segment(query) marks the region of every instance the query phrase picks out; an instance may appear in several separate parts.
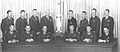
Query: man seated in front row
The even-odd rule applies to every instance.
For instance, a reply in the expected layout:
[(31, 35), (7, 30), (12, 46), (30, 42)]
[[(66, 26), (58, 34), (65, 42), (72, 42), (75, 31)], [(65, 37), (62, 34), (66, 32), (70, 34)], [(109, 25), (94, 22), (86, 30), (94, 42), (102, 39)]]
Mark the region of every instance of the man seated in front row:
[(83, 35), (81, 37), (82, 41), (87, 42), (94, 42), (96, 40), (96, 36), (95, 31), (92, 31), (92, 29), (90, 25), (87, 25), (86, 30), (87, 31), (83, 31)]
[(5, 42), (10, 43), (15, 43), (19, 42), (18, 39), (18, 34), (15, 30), (14, 27), (15, 29), (14, 25), (10, 25), (9, 28), (9, 30), (5, 33), (3, 38), (5, 39)]
[(42, 30), (38, 36), (38, 41), (49, 42), (52, 40), (52, 33), (48, 32), (48, 27), (44, 25), (42, 26)]
[(99, 40), (98, 38), (98, 42), (111, 42), (113, 40), (113, 36), (114, 36), (112, 32), (110, 32), (108, 27), (104, 27), (104, 31), (101, 36)]
[(80, 40), (79, 34), (73, 30), (75, 29), (74, 26), (75, 25), (69, 25), (69, 27), (70, 31), (65, 32), (64, 37), (65, 41), (72, 42)]
[(31, 31), (31, 27), (28, 25), (26, 25), (25, 31), (22, 32), (23, 38), (23, 42), (33, 42), (35, 38), (35, 34), (34, 31)]

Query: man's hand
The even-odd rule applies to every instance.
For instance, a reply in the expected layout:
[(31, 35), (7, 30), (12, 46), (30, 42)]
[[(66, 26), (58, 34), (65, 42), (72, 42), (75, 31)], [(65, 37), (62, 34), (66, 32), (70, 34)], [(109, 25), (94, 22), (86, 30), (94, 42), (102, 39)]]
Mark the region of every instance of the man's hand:
[(91, 42), (91, 39), (86, 38), (82, 41), (88, 42)]
[(98, 42), (107, 42), (105, 40), (99, 39)]
[(50, 39), (43, 39), (44, 42), (48, 42), (52, 40)]
[(37, 35), (41, 33), (39, 32), (36, 33)]
[(13, 40), (9, 40), (8, 43), (15, 43), (20, 41), (14, 39)]
[(77, 41), (77, 39), (76, 39), (68, 38), (70, 39), (66, 39), (66, 41), (71, 41), (69, 42)]
[(34, 41), (31, 37), (30, 39), (26, 39), (27, 42), (33, 42)]

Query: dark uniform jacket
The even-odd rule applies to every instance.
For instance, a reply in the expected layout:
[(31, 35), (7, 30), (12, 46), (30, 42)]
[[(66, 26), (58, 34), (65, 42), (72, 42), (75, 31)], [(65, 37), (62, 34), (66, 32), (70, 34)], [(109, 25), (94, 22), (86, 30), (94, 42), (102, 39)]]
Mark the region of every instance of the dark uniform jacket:
[(15, 31), (14, 30), (12, 34), (11, 35), (10, 31), (6, 31), (8, 32), (4, 33), (5, 36), (2, 38), (4, 38), (4, 42), (8, 42), (9, 40), (13, 40), (14, 39), (18, 40), (18, 33)]
[(80, 37), (78, 33), (77, 32), (73, 32), (73, 34), (68, 31), (66, 33), (65, 31), (64, 39), (70, 39), (68, 38), (80, 40)]
[(38, 16), (34, 17), (35, 16), (31, 16), (30, 20), (29, 18), (29, 23), (31, 27), (31, 31), (33, 31), (38, 32), (39, 30), (39, 20)]
[(106, 20), (105, 17), (102, 19), (102, 34), (104, 31), (104, 27), (107, 26), (109, 28), (110, 32), (114, 33), (113, 32), (114, 26), (114, 21), (113, 17), (109, 16), (108, 17)]
[(75, 29), (73, 30), (76, 31), (77, 23), (76, 19), (73, 17), (70, 19), (68, 19), (67, 31), (70, 31), (69, 26), (70, 25), (74, 25)]
[(83, 31), (85, 31), (88, 24), (88, 20), (86, 18), (82, 20), (81, 19), (80, 24), (78, 29), (78, 33), (79, 31), (81, 35)]
[(41, 41), (44, 39), (52, 39), (53, 38), (52, 33), (48, 32), (47, 33), (43, 34), (45, 33), (40, 33), (38, 37), (38, 40)]
[(100, 20), (98, 16), (93, 17), (95, 18), (91, 17), (90, 20), (90, 25), (92, 26), (92, 30), (94, 30), (97, 36), (97, 40), (99, 38), (99, 34), (100, 26)]
[(40, 31), (42, 31), (42, 26), (45, 25), (47, 26), (48, 30), (48, 32), (53, 33), (54, 33), (54, 28), (53, 19), (50, 15), (49, 18), (49, 19), (45, 16), (44, 15), (41, 19), (40, 25), (41, 25)]
[(108, 40), (106, 39), (110, 40), (110, 43), (112, 41), (114, 36), (113, 33), (110, 32), (107, 36), (105, 33), (102, 33), (101, 37), (100, 38), (100, 39), (104, 40)]
[(96, 41), (96, 36), (95, 31), (91, 31), (90, 34), (86, 34), (88, 33), (85, 31), (84, 31), (82, 36), (81, 37), (82, 40), (87, 39), (85, 38), (90, 39), (93, 41), (91, 42)]
[(26, 31), (23, 31), (22, 33), (23, 37), (23, 41), (27, 41), (25, 40), (28, 39), (32, 38), (34, 40), (35, 39), (35, 35), (34, 31), (29, 32), (31, 33), (26, 33)]
[(16, 24), (16, 29), (18, 32), (18, 34), (19, 32), (21, 36), (22, 31), (25, 31), (25, 28), (27, 24), (27, 21), (24, 17), (24, 19), (21, 17), (17, 19)]
[(9, 26), (12, 25), (14, 25), (14, 19), (12, 18), (10, 19), (7, 17), (3, 19), (1, 24), (1, 28), (2, 32), (3, 33), (7, 32), (9, 30)]

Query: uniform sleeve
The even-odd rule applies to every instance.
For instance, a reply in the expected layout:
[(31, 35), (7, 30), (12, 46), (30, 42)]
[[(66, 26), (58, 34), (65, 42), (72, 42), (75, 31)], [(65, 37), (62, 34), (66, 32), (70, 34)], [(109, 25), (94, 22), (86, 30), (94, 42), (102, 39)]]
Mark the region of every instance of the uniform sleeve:
[(102, 36), (98, 39), (102, 39), (105, 40), (105, 36), (104, 32), (100, 35)]
[(35, 40), (36, 39), (35, 34), (35, 32), (33, 31), (30, 33), (32, 34), (31, 38)]
[(93, 41), (96, 41), (97, 37), (94, 31), (93, 33)]
[(85, 37), (85, 33), (84, 31), (81, 37), (82, 42), (83, 41)]
[(100, 20), (98, 16), (97, 20), (97, 22), (96, 29), (97, 27), (96, 32), (96, 36), (97, 34), (99, 38), (99, 34), (100, 26)]
[(16, 29), (19, 33), (20, 32), (20, 28), (22, 27), (20, 27), (21, 23), (19, 20), (20, 19), (17, 19), (16, 24)]
[(1, 25), (1, 29), (4, 34), (5, 32), (5, 25), (6, 27), (5, 23), (5, 19), (3, 19)]
[(114, 21), (113, 17), (111, 17), (110, 28), (111, 29), (110, 32), (113, 32), (114, 26)]
[(52, 16), (51, 19), (51, 33), (54, 33), (54, 24)]
[(92, 18), (90, 18), (89, 22), (90, 21), (89, 23), (91, 26), (92, 22)]
[(97, 26), (97, 32), (99, 32), (100, 26), (100, 20), (98, 16), (98, 20), (96, 21), (98, 21)]
[(42, 32), (42, 25), (44, 25), (44, 20), (45, 22), (44, 17), (42, 17), (40, 21), (39, 27), (39, 31)]
[(104, 26), (103, 28), (104, 24), (104, 18), (102, 18), (102, 24), (101, 29), (101, 33), (105, 33), (103, 32), (104, 30), (103, 31)]
[(114, 34), (112, 33), (110, 33), (109, 37), (110, 39), (108, 40), (112, 41), (114, 37)]
[(32, 18), (30, 18), (29, 21), (29, 23), (32, 29), (30, 30), (33, 30), (34, 24)]
[(79, 42), (80, 38), (80, 37), (78, 33), (77, 34), (77, 38), (76, 38)]
[(40, 32), (37, 38), (38, 41), (41, 41), (42, 40), (42, 36)]
[(8, 32), (4, 34), (5, 36), (5, 41), (8, 42), (10, 40), (12, 40), (12, 36), (11, 35), (10, 36)]
[(75, 26), (75, 30), (76, 32), (77, 25), (77, 21), (78, 20), (74, 19), (74, 23), (72, 24)]
[(67, 31), (69, 31), (69, 21), (68, 19), (67, 27)]

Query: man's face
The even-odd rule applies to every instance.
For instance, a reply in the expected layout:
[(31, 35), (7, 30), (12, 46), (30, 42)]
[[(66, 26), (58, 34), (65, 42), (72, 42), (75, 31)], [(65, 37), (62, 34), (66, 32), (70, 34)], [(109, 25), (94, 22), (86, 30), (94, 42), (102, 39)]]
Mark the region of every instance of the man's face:
[(25, 12), (22, 12), (21, 15), (23, 17), (25, 17)]
[(9, 27), (10, 31), (13, 31), (14, 30), (14, 26), (12, 25)]
[(109, 32), (109, 29), (105, 28), (104, 27), (104, 32), (105, 34)]
[(91, 27), (89, 26), (87, 26), (87, 30), (86, 28), (87, 32), (89, 32), (91, 31)]
[(106, 17), (110, 14), (109, 13), (108, 11), (104, 11), (105, 18)]
[(96, 11), (94, 10), (92, 10), (92, 16), (95, 16), (96, 15)]
[(69, 17), (73, 17), (73, 12), (69, 12)]
[(37, 11), (35, 10), (33, 10), (33, 15), (36, 16), (37, 15)]
[(43, 32), (47, 32), (47, 26), (43, 26), (43, 30), (42, 28)]
[(10, 17), (12, 17), (12, 12), (9, 12), (8, 15)]
[(83, 19), (84, 19), (86, 15), (87, 14), (83, 13), (81, 14)]
[(26, 28), (26, 31), (30, 31), (31, 30), (30, 26), (26, 26), (25, 30)]
[(72, 31), (74, 30), (74, 26), (70, 26), (69, 28), (71, 32)]
[(46, 11), (46, 16), (49, 16), (50, 15), (50, 11)]

